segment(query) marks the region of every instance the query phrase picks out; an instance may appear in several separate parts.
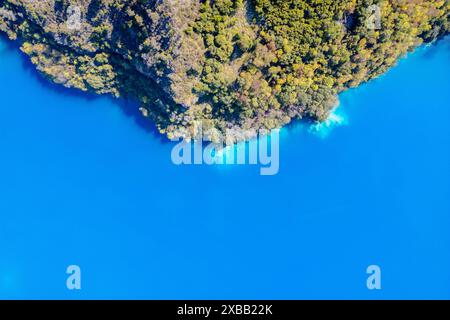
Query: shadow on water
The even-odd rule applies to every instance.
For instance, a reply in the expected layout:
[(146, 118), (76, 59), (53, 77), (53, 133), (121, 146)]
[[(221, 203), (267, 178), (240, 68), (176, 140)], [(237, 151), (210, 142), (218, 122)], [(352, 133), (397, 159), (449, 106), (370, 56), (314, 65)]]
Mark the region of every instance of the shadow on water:
[(171, 143), (171, 141), (164, 135), (159, 132), (154, 123), (143, 116), (139, 109), (139, 102), (131, 99), (121, 98), (115, 98), (110, 95), (100, 95), (90, 92), (85, 92), (81, 90), (73, 88), (68, 88), (53, 82), (37, 70), (30, 60), (31, 59), (20, 50), (20, 41), (12, 41), (5, 36), (2, 32), (0, 35), (0, 53), (5, 52), (12, 52), (20, 55), (22, 66), (26, 72), (38, 82), (40, 86), (46, 90), (50, 90), (64, 96), (81, 99), (87, 102), (91, 102), (98, 99), (107, 97), (114, 105), (117, 105), (126, 116), (132, 118), (135, 123), (142, 129), (162, 144)]
[(442, 48), (444, 48), (444, 51), (448, 53), (450, 56), (450, 35), (447, 36), (432, 43), (428, 45), (428, 49), (423, 55), (424, 58), (428, 59), (432, 59), (438, 52), (442, 52)]

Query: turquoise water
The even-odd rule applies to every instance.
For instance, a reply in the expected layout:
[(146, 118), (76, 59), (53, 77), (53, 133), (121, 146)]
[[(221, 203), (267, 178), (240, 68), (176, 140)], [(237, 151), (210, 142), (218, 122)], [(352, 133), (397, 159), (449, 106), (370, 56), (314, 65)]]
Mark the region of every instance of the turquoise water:
[[(2, 39), (0, 43), (0, 298), (159, 298), (207, 299), (225, 298), (244, 299), (345, 298), (369, 299), (382, 298), (450, 298), (450, 38), (434, 46), (421, 49), (403, 60), (385, 76), (343, 94), (336, 118), (321, 128), (307, 129), (299, 125), (281, 130), (280, 173), (274, 176), (260, 176), (257, 166), (174, 166), (170, 156), (173, 144), (164, 141), (130, 109), (130, 103), (79, 93), (50, 84), (37, 74), (16, 48)], [(66, 287), (66, 267), (73, 264), (82, 267), (82, 290), (69, 292)], [(382, 290), (369, 291), (366, 286), (366, 268), (374, 263), (382, 269)]]

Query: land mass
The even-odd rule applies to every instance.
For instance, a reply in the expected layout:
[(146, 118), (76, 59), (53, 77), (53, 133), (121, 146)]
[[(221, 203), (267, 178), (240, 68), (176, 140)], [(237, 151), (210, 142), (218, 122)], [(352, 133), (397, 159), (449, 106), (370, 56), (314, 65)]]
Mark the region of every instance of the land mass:
[(218, 140), (225, 132), (232, 133), (235, 140), (244, 140), (253, 136), (260, 130), (266, 131), (284, 126), (294, 120), (325, 121), (337, 103), (337, 94), (386, 72), (403, 55), (424, 43), (430, 43), (447, 35), (450, 30), (450, 0), (219, 0), (211, 1), (189, 0), (0, 0), (0, 29), (11, 39), (20, 41), (22, 51), (29, 56), (36, 68), (51, 80), (66, 87), (139, 100), (141, 113), (155, 123), (160, 132), (171, 139), (195, 137), (199, 122), (210, 140)]

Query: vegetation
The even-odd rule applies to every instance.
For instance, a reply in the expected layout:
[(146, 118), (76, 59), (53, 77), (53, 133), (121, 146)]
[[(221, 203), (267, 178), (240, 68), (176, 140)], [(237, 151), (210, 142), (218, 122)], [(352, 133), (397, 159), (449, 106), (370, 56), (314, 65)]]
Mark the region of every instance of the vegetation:
[(224, 0), (206, 1), (186, 0), (182, 1), (98, 0), (73, 1), (81, 10), (81, 25), (75, 31), (68, 27), (70, 1), (58, 0), (35, 1), (13, 0), (0, 0), (0, 29), (13, 39), (18, 38), (23, 42), (22, 49), (29, 56), (38, 69), (54, 81), (69, 87), (139, 99), (144, 115), (155, 121), (161, 132), (171, 137), (188, 137), (192, 135), (194, 126), (199, 120), (213, 132), (235, 129), (256, 130), (280, 127), (296, 119), (323, 121), (337, 104), (337, 93), (378, 76), (394, 65), (398, 58), (425, 42), (431, 42), (444, 36), (450, 31), (450, 0)]

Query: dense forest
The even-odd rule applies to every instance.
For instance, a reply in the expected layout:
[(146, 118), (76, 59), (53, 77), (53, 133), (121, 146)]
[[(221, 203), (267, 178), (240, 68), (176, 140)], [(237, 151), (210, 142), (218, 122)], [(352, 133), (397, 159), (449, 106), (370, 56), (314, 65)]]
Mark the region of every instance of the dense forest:
[(21, 42), (22, 49), (41, 72), (57, 83), (82, 90), (131, 98), (139, 101), (142, 114), (155, 122), (161, 132), (167, 134), (169, 138), (192, 137), (195, 125), (201, 122), (213, 141), (225, 130), (236, 132), (235, 139), (246, 139), (257, 131), (278, 128), (294, 120), (313, 121), (324, 121), (338, 103), (336, 94), (385, 73), (399, 58), (423, 43), (430, 43), (446, 35), (450, 30), (450, 0), (420, 0), (222, 0), (208, 1), (186, 0), (156, 0), (150, 1), (128, 0), (0, 0), (0, 30)]

